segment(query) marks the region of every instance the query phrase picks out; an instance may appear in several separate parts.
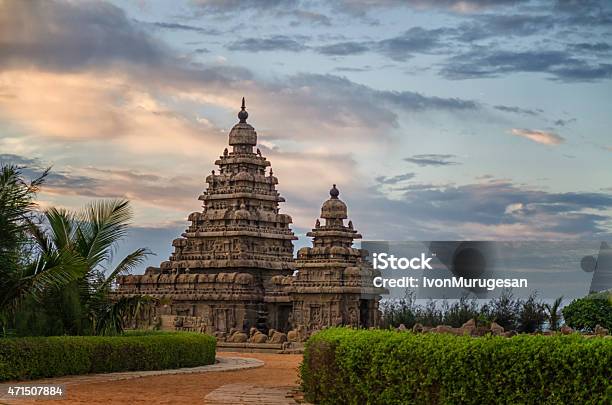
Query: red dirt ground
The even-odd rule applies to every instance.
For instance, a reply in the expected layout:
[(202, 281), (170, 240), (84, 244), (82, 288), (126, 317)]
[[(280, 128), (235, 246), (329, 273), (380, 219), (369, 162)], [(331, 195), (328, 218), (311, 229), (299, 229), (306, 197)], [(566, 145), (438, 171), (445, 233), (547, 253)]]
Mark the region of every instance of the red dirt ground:
[[(263, 360), (266, 364), (259, 368), (235, 371), (153, 376), (116, 381), (102, 382), (85, 382), (67, 387), (67, 398), (63, 400), (44, 401), (50, 405), (69, 404), (173, 404), (177, 403), (194, 404), (204, 404), (204, 398), (207, 394), (225, 384), (238, 383), (246, 383), (271, 387), (299, 385), (298, 372), (298, 366), (302, 359), (301, 355), (219, 352), (216, 356), (245, 357), (251, 357)], [(19, 404), (35, 403), (20, 400)], [(34, 402), (40, 404), (42, 400)]]

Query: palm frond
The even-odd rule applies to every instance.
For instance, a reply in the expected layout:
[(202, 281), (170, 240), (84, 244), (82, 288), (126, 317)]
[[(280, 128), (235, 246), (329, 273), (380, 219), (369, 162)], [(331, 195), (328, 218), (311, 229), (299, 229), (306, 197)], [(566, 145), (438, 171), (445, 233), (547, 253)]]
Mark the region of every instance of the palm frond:
[(132, 211), (127, 200), (107, 200), (95, 202), (89, 205), (81, 216), (81, 220), (77, 237), (79, 250), (87, 260), (91, 268), (93, 268), (106, 261), (110, 261), (117, 244), (126, 235), (132, 216)]
[(42, 175), (28, 183), (23, 179), (21, 169), (14, 165), (2, 165), (0, 168), (0, 255), (9, 252), (14, 252), (24, 240), (23, 236), (28, 227), (27, 220), (31, 217), (36, 206), (34, 199), (36, 194), (48, 173), (48, 169), (44, 171)]
[(128, 273), (144, 262), (148, 256), (153, 254), (149, 249), (145, 248), (140, 248), (125, 257), (106, 278), (102, 284), (98, 288), (99, 291), (107, 288), (116, 280), (117, 276)]
[(28, 233), (33, 237), (35, 242), (39, 249), (42, 253), (48, 255), (52, 254), (54, 247), (50, 239), (44, 229), (36, 224), (32, 220), (28, 220)]
[(0, 307), (16, 308), (20, 300), (27, 296), (31, 296), (35, 299), (40, 299), (43, 293), (53, 288), (59, 288), (64, 285), (78, 279), (83, 276), (87, 269), (87, 264), (80, 256), (68, 250), (54, 252), (50, 255), (41, 255), (34, 261), (26, 266), (15, 270), (9, 277), (3, 278), (2, 286), (0, 289), (2, 293), (0, 300)]
[(56, 249), (60, 250), (71, 247), (74, 233), (74, 215), (66, 209), (60, 208), (50, 208), (44, 213), (51, 232), (51, 239)]
[(155, 302), (155, 297), (137, 295), (130, 297), (123, 297), (114, 302), (104, 306), (96, 316), (95, 330), (97, 335), (110, 335), (122, 332), (124, 323), (136, 318), (140, 315), (145, 307)]

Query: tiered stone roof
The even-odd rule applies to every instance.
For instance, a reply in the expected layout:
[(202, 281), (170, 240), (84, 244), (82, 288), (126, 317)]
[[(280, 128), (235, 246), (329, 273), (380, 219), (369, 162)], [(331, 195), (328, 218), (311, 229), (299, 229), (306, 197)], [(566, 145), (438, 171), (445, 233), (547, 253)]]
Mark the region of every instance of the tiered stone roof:
[(299, 272), (292, 285), (294, 291), (302, 293), (339, 293), (380, 294), (380, 290), (372, 288), (372, 279), (374, 272), (371, 266), (366, 260), (366, 252), (353, 247), (353, 240), (363, 238), (354, 228), (352, 221), (344, 222), (348, 217), (346, 204), (339, 197), (339, 191), (334, 184), (330, 192), (330, 198), (324, 202), (321, 208), (321, 218), (325, 221), (322, 225), (318, 218), (314, 227), (307, 235), (313, 238), (313, 247), (304, 247), (298, 251), (296, 264)]
[(285, 201), (275, 188), (278, 182), (271, 169), (267, 170), (271, 163), (261, 153), (259, 149), (253, 150), (257, 142), (257, 134), (253, 127), (245, 121), (248, 116), (243, 99), (242, 108), (238, 116), (240, 120), (229, 132), (229, 144), (233, 150), (226, 149), (215, 163), (220, 169), (205, 178), (209, 188), (198, 198), (203, 201), (203, 211), (190, 214), (188, 218), (191, 224), (181, 238), (174, 240), (173, 245), (175, 249), (169, 260), (161, 264), (161, 269), (179, 272), (197, 272), (246, 268), (256, 269), (282, 270), (289, 275), (293, 267), (293, 240), (297, 239), (289, 227), (292, 220), (291, 216), (279, 213), (279, 203)]

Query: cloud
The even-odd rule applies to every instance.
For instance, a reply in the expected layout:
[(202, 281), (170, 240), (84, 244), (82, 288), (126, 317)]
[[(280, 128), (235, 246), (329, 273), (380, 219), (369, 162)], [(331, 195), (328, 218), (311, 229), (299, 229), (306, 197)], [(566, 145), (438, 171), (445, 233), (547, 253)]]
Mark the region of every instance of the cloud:
[(411, 157), (405, 158), (402, 160), (412, 163), (416, 164), (421, 167), (430, 166), (441, 166), (458, 165), (459, 163), (454, 161), (448, 160), (457, 157), (456, 155), (448, 154), (420, 154), (418, 155), (414, 155)]
[(222, 33), (218, 30), (213, 28), (206, 28), (178, 23), (164, 22), (154, 22), (150, 23), (144, 23), (149, 24), (155, 27), (169, 30), (186, 31), (196, 32), (201, 34), (210, 35), (219, 35)]
[[(438, 8), (459, 13), (469, 13), (501, 6), (508, 6), (520, 3), (521, 0), (330, 0), (327, 4), (337, 13), (344, 13), (354, 16), (363, 16), (371, 10), (407, 7), (418, 9)], [(273, 10), (303, 10), (312, 6), (312, 2), (301, 0), (193, 0), (192, 2), (200, 12), (226, 14), (241, 11), (267, 12)]]
[(429, 53), (443, 46), (442, 37), (452, 31), (444, 28), (432, 29), (425, 29), (421, 27), (413, 27), (398, 36), (380, 41), (376, 44), (377, 51), (394, 60), (402, 61), (407, 59), (414, 53)]
[(575, 50), (587, 52), (599, 52), (604, 53), (612, 51), (612, 47), (609, 43), (599, 42), (594, 43), (577, 43), (569, 45), (570, 48)]
[(228, 13), (235, 13), (247, 10), (253, 10), (261, 12), (265, 12), (270, 10), (279, 9), (283, 10), (296, 8), (296, 6), (300, 3), (299, 0), (192, 0), (192, 3), (203, 12), (210, 13), (219, 13), (223, 14)]
[(291, 23), (292, 26), (305, 25), (318, 25), (328, 27), (332, 25), (332, 21), (329, 17), (324, 14), (317, 12), (300, 9), (286, 11), (280, 11), (276, 14), (281, 17), (291, 17), (295, 19)]
[(519, 37), (528, 36), (548, 30), (549, 31), (555, 26), (556, 20), (548, 14), (497, 14), (488, 13), (473, 15), (471, 21), (461, 24), (455, 31), (455, 38), (461, 41), (468, 41), (466, 42), (479, 41), (495, 37)]
[(416, 174), (411, 172), (410, 173), (406, 173), (398, 175), (392, 176), (380, 176), (375, 179), (378, 183), (386, 185), (394, 185), (401, 182), (415, 178)]
[[(410, 113), (441, 113), (462, 114), (476, 112), (482, 107), (474, 101), (462, 99), (431, 96), (409, 91), (380, 90), (361, 84), (356, 83), (344, 77), (328, 74), (301, 73), (286, 77), (273, 82), (260, 83), (258, 87), (243, 89), (248, 94), (254, 94), (250, 98), (254, 105), (265, 106), (262, 110), (253, 112), (259, 126), (266, 126), (271, 129), (267, 132), (267, 140), (288, 139), (309, 142), (316, 139), (325, 139), (327, 147), (335, 147), (342, 148), (347, 138), (356, 143), (366, 143), (373, 146), (380, 145), (380, 140), (390, 136), (389, 130), (398, 128), (400, 116)], [(372, 137), (373, 132), (377, 134), (378, 140)], [(333, 133), (334, 137), (329, 137), (328, 133)]]
[(302, 43), (306, 40), (306, 37), (291, 37), (283, 35), (276, 35), (265, 38), (248, 38), (237, 40), (226, 45), (227, 49), (234, 51), (260, 52), (265, 51), (280, 51), (299, 52), (308, 48)]
[[(612, 236), (612, 222), (607, 214), (612, 208), (612, 195), (608, 193), (554, 193), (518, 185), (511, 181), (493, 180), (482, 183), (457, 185), (424, 183), (411, 184), (402, 195), (387, 196), (382, 190), (371, 191), (367, 194), (352, 197), (353, 204), (349, 206), (355, 223), (359, 225), (366, 239), (390, 239), (405, 240), (405, 229), (410, 229), (410, 236), (418, 240), (463, 239), (479, 240), (484, 239), (513, 240), (536, 239), (594, 239)], [(389, 192), (397, 194), (397, 188)]]
[(350, 72), (354, 73), (365, 72), (371, 71), (373, 69), (371, 65), (368, 65), (361, 67), (343, 66), (334, 68), (334, 71), (341, 72)]
[(612, 64), (575, 58), (572, 54), (563, 51), (553, 50), (546, 50), (510, 51), (482, 48), (478, 47), (470, 51), (453, 56), (446, 61), (441, 70), (441, 74), (448, 79), (464, 79), (496, 77), (502, 74), (525, 72), (538, 73), (547, 73), (556, 80), (571, 82), (603, 80), (612, 77)]
[(43, 2), (0, 2), (0, 70), (25, 70), (29, 69), (63, 74), (85, 72), (106, 72), (113, 76), (120, 75), (130, 76), (141, 82), (145, 81), (165, 87), (169, 84), (186, 87), (192, 86), (194, 82), (204, 85), (218, 84), (224, 87), (238, 79), (247, 81), (252, 75), (247, 69), (230, 66), (206, 66), (197, 64), (174, 50), (143, 28), (148, 24), (129, 19), (123, 10), (111, 4), (100, 2), (85, 3), (50, 0)]
[(331, 56), (341, 56), (356, 55), (364, 53), (370, 51), (370, 43), (352, 42), (339, 42), (331, 44), (322, 46), (315, 49), (321, 54)]
[(416, 9), (435, 9), (437, 8), (452, 11), (458, 13), (470, 13), (486, 9), (502, 6), (508, 6), (516, 4), (521, 0), (336, 0), (334, 3), (336, 10), (356, 15), (365, 15), (369, 10), (382, 9), (386, 9), (404, 7), (408, 7)]
[(577, 121), (577, 119), (576, 118), (573, 118), (569, 119), (558, 119), (553, 122), (554, 125), (557, 126), (563, 127), (567, 125)]
[(540, 109), (528, 109), (515, 106), (495, 105), (493, 108), (503, 112), (512, 113), (523, 115), (534, 116), (538, 116), (543, 111)]
[(340, 56), (357, 55), (369, 52), (375, 52), (397, 61), (404, 61), (413, 56), (414, 53), (432, 53), (439, 50), (445, 46), (442, 40), (444, 36), (454, 30), (444, 28), (432, 29), (425, 29), (421, 27), (412, 27), (400, 35), (377, 41), (348, 41), (333, 43), (317, 47), (316, 51), (323, 55), (334, 56)]
[(558, 145), (565, 142), (565, 138), (564, 138), (559, 135), (552, 132), (548, 132), (544, 131), (527, 129), (521, 129), (514, 128), (510, 131), (514, 135), (522, 137), (529, 139), (534, 142), (546, 145)]
[(113, 5), (101, 2), (81, 3), (49, 0), (42, 2), (0, 1), (0, 68), (19, 66), (36, 66), (54, 70), (70, 71), (84, 67), (108, 66), (118, 62), (126, 62), (144, 64), (161, 64), (172, 57), (165, 46), (132, 24), (121, 9)]

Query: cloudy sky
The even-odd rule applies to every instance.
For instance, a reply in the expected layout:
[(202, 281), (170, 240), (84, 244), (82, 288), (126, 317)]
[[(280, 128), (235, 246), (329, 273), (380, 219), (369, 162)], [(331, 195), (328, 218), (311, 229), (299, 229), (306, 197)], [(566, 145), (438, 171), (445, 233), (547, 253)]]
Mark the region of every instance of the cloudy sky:
[(308, 242), (303, 235), (313, 224), (332, 183), (337, 183), (355, 225), (367, 239), (425, 240), (446, 239), (609, 239), (612, 234), (612, 8), (610, 1), (422, 0), (270, 0), (114, 1), (0, 1), (0, 161), (25, 165), (29, 174), (51, 165), (54, 171), (40, 197), (41, 206), (79, 207), (96, 198), (128, 197), (134, 204), (136, 223), (126, 249), (147, 245), (159, 255), (151, 263), (162, 261), (170, 252), (170, 243), (185, 227), (188, 213), (201, 209), (197, 197), (205, 187), (204, 179), (227, 143), (227, 133), (236, 120), (241, 96), (246, 97), (250, 123), (257, 129), (262, 153), (269, 158), (286, 201), (281, 211), (292, 215), (300, 246)]

